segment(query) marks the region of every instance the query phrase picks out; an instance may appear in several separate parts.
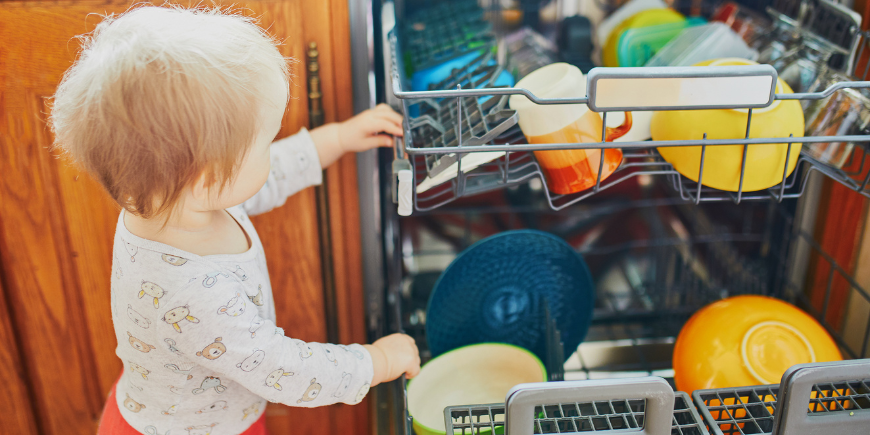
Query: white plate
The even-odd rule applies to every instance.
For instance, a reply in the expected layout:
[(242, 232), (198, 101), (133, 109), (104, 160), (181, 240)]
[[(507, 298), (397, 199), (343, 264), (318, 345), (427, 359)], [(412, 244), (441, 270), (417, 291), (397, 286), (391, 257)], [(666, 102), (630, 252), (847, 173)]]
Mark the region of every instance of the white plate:
[[(481, 152), (479, 153), (471, 153), (467, 154), (461, 159), (462, 165), (462, 172), (466, 173), (482, 165), (495, 160), (505, 155), (505, 152)], [(451, 165), (437, 175), (431, 178), (427, 176), (416, 188), (417, 194), (422, 193), (434, 187), (457, 177), (459, 164), (458, 162)]]

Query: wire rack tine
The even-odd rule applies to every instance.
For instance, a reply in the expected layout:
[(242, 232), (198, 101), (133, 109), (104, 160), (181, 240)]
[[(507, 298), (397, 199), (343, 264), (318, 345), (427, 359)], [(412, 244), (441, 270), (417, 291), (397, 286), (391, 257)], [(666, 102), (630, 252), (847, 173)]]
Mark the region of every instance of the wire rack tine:
[[(864, 179), (861, 185), (860, 184), (859, 192), (864, 192), (867, 186), (870, 181), (870, 171), (868, 171), (864, 178)], [(864, 164), (865, 160), (864, 160), (867, 156), (867, 151), (862, 151), (863, 154), (861, 166), (861, 172), (865, 171), (864, 170)], [(868, 60), (868, 63), (870, 63), (870, 60)]]
[[(599, 166), (598, 167), (596, 184), (595, 188), (595, 192), (600, 191), (600, 187), (602, 176), (604, 170), (604, 166), (605, 156), (606, 149), (602, 148), (600, 150)], [(607, 130), (606, 123), (607, 113), (606, 111), (602, 113), (602, 128), (601, 141), (602, 143), (606, 142), (606, 134)]]
[[(856, 62), (859, 62), (870, 46), (868, 46), (868, 41), (870, 34), (865, 32), (862, 36), (863, 42), (863, 48), (860, 53)], [(862, 80), (866, 80), (867, 78), (868, 71), (870, 71), (870, 59), (868, 59), (865, 64), (863, 75), (861, 77)]]
[(833, 282), (835, 271), (834, 267), (831, 267), (828, 275), (824, 301), (822, 311), (823, 320), (828, 318), (828, 311)]
[[(457, 177), (458, 181), (457, 188), (457, 196), (463, 196), (465, 191), (466, 183), (466, 177), (462, 170), (462, 153), (457, 153)], [(463, 124), (462, 109), (462, 97), (457, 97), (457, 118), (458, 122), (456, 122), (457, 128), (457, 139), (458, 143), (457, 148), (461, 149), (463, 145), (462, 124)], [(458, 91), (462, 89), (461, 83), (456, 85)], [(473, 134), (473, 130), (469, 132)]]
[(865, 329), (865, 333), (862, 346), (861, 352), (859, 358), (866, 358), (869, 356), (867, 351), (870, 344), (870, 323), (869, 321)]
[(511, 155), (514, 153), (506, 152), (504, 154), (505, 173), (503, 181), (506, 185), (508, 182), (511, 165)]
[[(706, 145), (702, 145), (701, 156), (697, 186), (697, 191), (696, 195), (695, 204), (699, 204), (701, 200), (702, 192), (702, 185), (703, 175), (706, 153)], [(705, 140), (707, 139), (707, 135), (706, 131), (703, 135), (703, 139)]]
[[(782, 202), (785, 190), (788, 173), (788, 169), (790, 157), (792, 147), (792, 143), (790, 140), (787, 147), (787, 152), (783, 171), (783, 175), (778, 198), (778, 202)], [(792, 138), (794, 134), (790, 134), (789, 137)]]
[[(746, 169), (747, 158), (749, 146), (745, 145), (744, 144), (741, 165), (741, 169), (738, 190), (736, 203), (738, 204), (741, 202), (743, 191), (744, 178)], [(751, 107), (747, 112), (747, 118), (745, 139), (749, 139), (750, 132), (752, 113)]]

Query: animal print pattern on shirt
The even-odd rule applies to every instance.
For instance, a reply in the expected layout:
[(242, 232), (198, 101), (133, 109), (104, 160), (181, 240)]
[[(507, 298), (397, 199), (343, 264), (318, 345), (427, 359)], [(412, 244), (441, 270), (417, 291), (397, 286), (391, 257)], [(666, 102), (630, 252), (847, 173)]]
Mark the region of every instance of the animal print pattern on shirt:
[[(357, 392), (367, 388), (372, 376), (371, 358), (363, 346), (308, 343), (286, 336), (284, 330), (275, 325), (275, 308), (262, 244), (247, 214), (266, 211), (283, 203), (288, 195), (321, 180), (318, 165), (299, 166), (296, 162), (316, 159), (316, 151), (304, 130), (299, 136), (273, 143), (272, 154), (280, 156), (282, 181), (271, 175), (262, 191), (245, 204), (227, 210), (247, 234), (252, 244), (247, 252), (234, 255), (201, 256), (137, 237), (125, 229), (123, 212), (117, 224), (112, 269), (112, 316), (118, 344), (116, 352), (126, 366), (117, 393), (118, 408), (129, 424), (145, 434), (225, 435), (241, 433), (261, 416), (267, 401), (310, 407), (342, 402), (352, 404), (363, 398)], [(283, 290), (292, 295), (293, 288)]]

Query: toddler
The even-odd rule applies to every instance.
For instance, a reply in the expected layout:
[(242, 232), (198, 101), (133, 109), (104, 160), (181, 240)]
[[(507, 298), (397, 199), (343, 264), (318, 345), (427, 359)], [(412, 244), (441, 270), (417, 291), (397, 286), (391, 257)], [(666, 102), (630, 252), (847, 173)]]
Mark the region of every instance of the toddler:
[(306, 407), (360, 402), (373, 385), (418, 372), (420, 361), (413, 339), (398, 333), (368, 345), (310, 344), (287, 336), (275, 323), (275, 308), (262, 244), (248, 216), (261, 213), (283, 204), (288, 196), (321, 181), (321, 171), (345, 153), (390, 145), (390, 135), (402, 135), (401, 116), (382, 105), (341, 124), (331, 124), (276, 141), (289, 95), (287, 60), (276, 49), (276, 42), (249, 18), (219, 10), (143, 7), (103, 20), (92, 34), (84, 36), (81, 56), (65, 75), (54, 98), (50, 122), (60, 148), (99, 181), (122, 208), (115, 232), (111, 295), (112, 318), (124, 371), (108, 400), (99, 433), (156, 435), (264, 433), (263, 418), (266, 401)]

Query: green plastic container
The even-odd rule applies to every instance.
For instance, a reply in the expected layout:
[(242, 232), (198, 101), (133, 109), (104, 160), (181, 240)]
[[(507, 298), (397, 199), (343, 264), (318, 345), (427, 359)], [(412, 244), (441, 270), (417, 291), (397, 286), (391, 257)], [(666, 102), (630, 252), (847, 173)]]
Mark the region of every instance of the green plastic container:
[(617, 54), (620, 67), (638, 67), (643, 66), (663, 47), (687, 28), (705, 24), (707, 20), (697, 17), (693, 17), (679, 22), (629, 29), (621, 34), (617, 47)]

